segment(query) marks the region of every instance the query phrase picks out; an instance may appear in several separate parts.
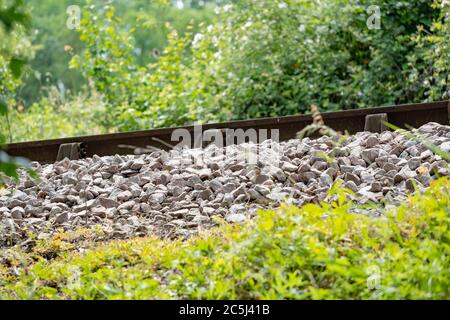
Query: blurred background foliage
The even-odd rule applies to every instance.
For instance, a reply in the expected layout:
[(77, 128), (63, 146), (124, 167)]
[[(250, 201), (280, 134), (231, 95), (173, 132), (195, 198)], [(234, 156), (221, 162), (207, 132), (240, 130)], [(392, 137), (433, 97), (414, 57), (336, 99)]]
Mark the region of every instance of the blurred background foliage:
[[(207, 122), (304, 113), (312, 102), (317, 104), (322, 112), (394, 104), (450, 99), (449, 39), (450, 5), (448, 0), (378, 0), (381, 16), (380, 29), (368, 29), (367, 20), (373, 13), (366, 10), (373, 3), (369, 0), (208, 0), (101, 1), (97, 0), (43, 0), (27, 2), (25, 6), (31, 17), (29, 33), (15, 32), (9, 38), (22, 53), (28, 63), (21, 77), (11, 77), (14, 71), (6, 67), (8, 53), (0, 52), (0, 88), (9, 108), (9, 126), (2, 122), (1, 129), (12, 141), (17, 141), (188, 124), (197, 121)], [(81, 9), (81, 26), (76, 31), (66, 27), (68, 5), (79, 5)], [(2, 0), (3, 8), (14, 1)]]
[(18, 169), (23, 166), (31, 176), (35, 176), (35, 172), (30, 169), (28, 160), (18, 157), (11, 157), (5, 152), (1, 148), (5, 143), (12, 141), (12, 131), (10, 117), (10, 105), (15, 105), (15, 94), (17, 89), (21, 84), (21, 78), (24, 67), (28, 60), (32, 58), (34, 48), (31, 44), (28, 37), (28, 33), (30, 25), (30, 18), (22, 0), (16, 0), (6, 1), (0, 0), (0, 102), (0, 122), (7, 130), (7, 135), (3, 131), (0, 131), (0, 189), (5, 179), (13, 178), (18, 179)]

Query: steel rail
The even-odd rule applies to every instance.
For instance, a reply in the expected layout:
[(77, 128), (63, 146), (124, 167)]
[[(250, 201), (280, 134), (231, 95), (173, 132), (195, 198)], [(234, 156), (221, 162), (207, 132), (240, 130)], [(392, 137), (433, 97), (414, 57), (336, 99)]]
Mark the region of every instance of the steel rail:
[[(171, 141), (172, 132), (176, 129), (186, 129), (190, 132), (194, 132), (194, 125), (181, 127), (164, 128), (118, 133), (74, 137), (46, 140), (15, 143), (6, 145), (5, 149), (11, 156), (19, 156), (43, 163), (54, 162), (57, 158), (61, 145), (78, 143), (82, 149), (80, 157), (90, 157), (96, 154), (100, 156), (119, 154), (133, 154), (133, 149), (122, 147), (128, 145), (143, 148), (150, 146), (168, 150), (168, 144), (176, 144), (177, 142)], [(402, 128), (406, 126), (418, 127), (428, 122), (435, 122), (448, 125), (450, 117), (450, 101), (441, 101), (428, 103), (408, 104), (392, 106), (321, 113), (325, 124), (335, 130), (352, 133), (363, 131), (366, 124), (367, 115), (384, 114), (388, 122)], [(220, 123), (206, 124), (202, 125), (202, 131), (213, 129), (241, 129), (245, 130), (252, 129), (279, 129), (279, 140), (284, 141), (295, 137), (297, 132), (312, 123), (312, 115), (295, 115), (289, 116), (244, 120)]]

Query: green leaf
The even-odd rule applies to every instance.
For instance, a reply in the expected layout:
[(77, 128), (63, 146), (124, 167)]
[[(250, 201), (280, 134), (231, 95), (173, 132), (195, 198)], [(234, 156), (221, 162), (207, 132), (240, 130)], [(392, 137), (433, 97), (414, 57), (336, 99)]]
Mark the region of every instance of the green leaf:
[(1, 96), (0, 99), (0, 115), (4, 116), (5, 115), (6, 115), (8, 111), (8, 107), (6, 102)]
[(13, 75), (16, 79), (21, 77), (22, 72), (24, 65), (25, 67), (26, 62), (25, 60), (15, 57), (13, 57), (10, 62), (9, 65), (9, 67)]
[(13, 162), (0, 162), (0, 172), (2, 172), (7, 176), (17, 179), (19, 178), (17, 171), (17, 165)]
[[(17, 179), (19, 178), (17, 170), (21, 167), (25, 168), (26, 170), (30, 172), (31, 170), (30, 165), (28, 160), (22, 157), (13, 157), (9, 156), (6, 152), (2, 151), (0, 151), (0, 173), (3, 173), (2, 172), (7, 176)], [(35, 176), (35, 173), (31, 172), (31, 176)]]

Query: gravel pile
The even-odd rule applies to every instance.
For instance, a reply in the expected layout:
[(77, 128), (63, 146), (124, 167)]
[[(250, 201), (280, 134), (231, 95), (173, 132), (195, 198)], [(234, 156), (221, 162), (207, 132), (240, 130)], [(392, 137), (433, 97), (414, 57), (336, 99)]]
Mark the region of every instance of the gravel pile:
[[(26, 240), (30, 233), (35, 234), (38, 239), (45, 239), (59, 228), (69, 229), (101, 227), (107, 238), (123, 238), (153, 234), (163, 237), (189, 237), (201, 228), (209, 228), (215, 224), (215, 217), (220, 217), (231, 223), (238, 223), (254, 217), (258, 208), (276, 207), (286, 196), (297, 205), (324, 200), (331, 185), (337, 181), (342, 181), (344, 186), (356, 192), (358, 203), (401, 200), (416, 188), (424, 188), (439, 175), (450, 175), (447, 163), (423, 145), (394, 132), (384, 132), (380, 134), (362, 132), (352, 136), (345, 142), (337, 146), (332, 138), (324, 136), (318, 139), (297, 139), (279, 143), (268, 140), (258, 145), (234, 145), (221, 149), (211, 145), (203, 150), (195, 149), (173, 150), (169, 152), (159, 151), (144, 155), (97, 157), (74, 161), (66, 160), (47, 165), (32, 164), (40, 176), (40, 181), (34, 182), (24, 176), (18, 184), (9, 181), (6, 189), (0, 190), (0, 246)], [(450, 152), (450, 127), (429, 123), (418, 129), (419, 133), (445, 151)], [(259, 152), (256, 165), (249, 165), (242, 156), (249, 149)]]

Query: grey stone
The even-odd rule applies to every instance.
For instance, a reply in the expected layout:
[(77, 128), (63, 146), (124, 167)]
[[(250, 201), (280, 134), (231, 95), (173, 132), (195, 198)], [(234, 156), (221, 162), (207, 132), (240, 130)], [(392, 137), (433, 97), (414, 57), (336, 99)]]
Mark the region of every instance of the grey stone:
[(387, 172), (388, 172), (392, 170), (396, 172), (398, 172), (398, 168), (395, 164), (391, 163), (387, 162), (389, 163), (387, 163), (383, 166), (383, 170)]
[(130, 210), (134, 207), (135, 203), (134, 201), (127, 201), (125, 202), (120, 205), (119, 205), (117, 209), (120, 211), (121, 210)]
[(11, 218), (13, 218), (15, 220), (21, 220), (25, 214), (25, 212), (24, 208), (20, 207), (14, 207), (11, 211)]
[(150, 205), (146, 203), (141, 203), (140, 206), (140, 210), (141, 212), (146, 214), (151, 212), (151, 210), (152, 210)]
[(60, 214), (56, 217), (56, 218), (54, 222), (56, 224), (61, 224), (65, 223), (69, 221), (69, 214), (68, 212), (64, 212)]
[(380, 142), (382, 143), (386, 143), (392, 140), (393, 136), (392, 138), (392, 133), (388, 132), (390, 131), (386, 131), (380, 134)]
[(358, 188), (354, 181), (350, 180), (344, 183), (344, 187), (353, 191), (354, 192), (358, 192)]
[(374, 192), (378, 192), (382, 191), (382, 185), (381, 183), (376, 181), (372, 183), (370, 188), (369, 191)]
[(195, 175), (190, 177), (189, 177), (187, 181), (187, 185), (191, 187), (193, 187), (197, 184), (202, 184), (202, 181), (199, 176)]
[(126, 202), (127, 201), (133, 197), (132, 193), (128, 190), (122, 192), (117, 195), (117, 200), (122, 202)]
[(424, 151), (420, 154), (420, 158), (423, 160), (427, 159), (428, 158), (433, 156), (433, 152), (430, 150), (426, 150)]
[(375, 136), (371, 136), (366, 140), (365, 145), (367, 148), (371, 148), (379, 145), (380, 144), (380, 140), (376, 137)]
[[(257, 208), (277, 208), (282, 200), (297, 205), (325, 200), (331, 186), (336, 182), (343, 182), (343, 186), (354, 191), (352, 199), (361, 204), (384, 199), (395, 202), (403, 200), (416, 184), (421, 190), (429, 185), (437, 176), (450, 175), (447, 162), (421, 144), (404, 137), (399, 132), (385, 132), (378, 134), (361, 132), (338, 144), (333, 138), (324, 136), (317, 139), (308, 138), (279, 142), (267, 140), (259, 144), (249, 144), (249, 150), (258, 151), (257, 163), (251, 165), (245, 162), (243, 156), (247, 146), (228, 146), (226, 150), (213, 146), (207, 148), (215, 154), (199, 149), (176, 149), (169, 152), (157, 151), (144, 155), (111, 156), (74, 160), (65, 159), (54, 164), (34, 165), (40, 176), (40, 182), (33, 182), (22, 174), (20, 183), (5, 179), (6, 189), (0, 190), (0, 223), (10, 232), (8, 223), (14, 227), (18, 238), (22, 243), (29, 232), (51, 236), (62, 225), (68, 230), (99, 227), (104, 231), (105, 239), (126, 238), (145, 235), (150, 233), (163, 238), (188, 237), (198, 233), (199, 227), (211, 227), (213, 223), (210, 216), (228, 217), (227, 221), (244, 221), (258, 216)], [(427, 131), (424, 136), (435, 144), (445, 149), (450, 142), (450, 127), (432, 123), (420, 127), (418, 132)], [(0, 241), (5, 238), (0, 232)], [(237, 220), (231, 215), (238, 215)]]
[(261, 194), (264, 195), (266, 195), (270, 193), (270, 189), (265, 186), (261, 185), (255, 185), (255, 191), (256, 191)]
[(306, 163), (304, 163), (300, 165), (297, 171), (298, 173), (309, 172), (311, 169), (310, 165)]
[(258, 200), (265, 199), (265, 197), (260, 193), (254, 189), (249, 189), (248, 192), (249, 195), (251, 200)]
[(24, 209), (26, 215), (28, 216), (32, 216), (36, 217), (41, 216), (43, 212), (41, 208), (39, 207), (35, 207), (31, 205), (26, 205), (26, 207)]
[(214, 179), (209, 182), (209, 187), (215, 192), (216, 192), (222, 188), (223, 186), (223, 185), (218, 179)]
[(356, 175), (352, 173), (347, 172), (344, 176), (344, 181), (349, 182), (347, 181), (352, 181), (356, 184), (360, 184), (361, 181), (359, 177)]
[(224, 195), (223, 202), (229, 206), (231, 206), (235, 198), (234, 197), (231, 193), (228, 193)]
[(327, 163), (324, 161), (316, 161), (312, 166), (312, 168), (317, 170), (322, 171), (326, 170), (328, 167)]
[(421, 164), (421, 159), (418, 157), (414, 157), (416, 158), (412, 158), (408, 160), (408, 165), (411, 170), (414, 170), (418, 168)]
[[(268, 170), (269, 175), (273, 177), (282, 182), (283, 182), (286, 180), (286, 176), (284, 172), (279, 168), (278, 167), (270, 166)], [(266, 166), (265, 168), (267, 168)]]
[(165, 200), (166, 196), (165, 197), (164, 193), (158, 192), (154, 192), (156, 193), (151, 194), (149, 198), (149, 200), (151, 203), (155, 203), (159, 204), (161, 203)]
[(284, 171), (290, 172), (294, 172), (298, 170), (298, 166), (295, 165), (291, 163), (287, 162), (283, 162), (282, 165), (281, 169)]
[(119, 206), (119, 202), (118, 202), (113, 199), (102, 197), (98, 197), (97, 200), (99, 204), (103, 207), (108, 209), (109, 208), (116, 208)]
[(231, 192), (231, 193), (235, 198), (239, 196), (240, 195), (244, 195), (246, 194), (246, 190), (245, 185), (241, 185), (241, 186)]
[(371, 183), (375, 181), (375, 179), (374, 175), (366, 171), (362, 171), (360, 174), (362, 182), (367, 184)]
[(18, 207), (23, 207), (23, 209), (26, 205), (27, 204), (23, 201), (16, 199), (12, 199), (8, 204), (8, 208), (13, 209), (11, 208)]
[(103, 207), (99, 206), (92, 208), (91, 211), (94, 216), (97, 216), (101, 218), (106, 218), (107, 216), (107, 209)]
[(133, 161), (130, 166), (130, 169), (135, 170), (140, 170), (145, 164), (146, 163), (142, 160), (138, 159), (138, 160)]
[(225, 220), (232, 223), (241, 223), (247, 220), (245, 216), (245, 215), (238, 213), (234, 213), (236, 214), (230, 214), (225, 217)]
[(114, 164), (115, 165), (109, 165), (103, 168), (102, 170), (107, 173), (113, 174), (118, 172), (119, 170), (119, 166)]
[(270, 176), (262, 174), (255, 176), (255, 184), (263, 184), (265, 182), (269, 180), (271, 180)]
[(421, 186), (420, 182), (415, 179), (411, 178), (410, 178), (406, 180), (405, 185), (406, 189), (410, 191), (411, 192), (415, 191), (415, 187), (420, 188)]
[(371, 148), (373, 149), (366, 149), (361, 152), (361, 156), (363, 160), (369, 164), (375, 161), (379, 154), (379, 152), (377, 149)]
[(209, 200), (213, 194), (213, 193), (210, 189), (206, 189), (202, 191), (197, 195), (198, 200), (199, 199), (204, 200)]
[(319, 179), (322, 185), (329, 186), (331, 186), (333, 182), (333, 180), (330, 176), (326, 174), (321, 174), (323, 175), (320, 175)]
[(299, 180), (302, 182), (308, 183), (316, 178), (316, 174), (312, 172), (303, 172), (298, 175), (299, 176)]
[(64, 210), (61, 207), (55, 206), (51, 208), (50, 213), (52, 215), (56, 215), (62, 212)]

